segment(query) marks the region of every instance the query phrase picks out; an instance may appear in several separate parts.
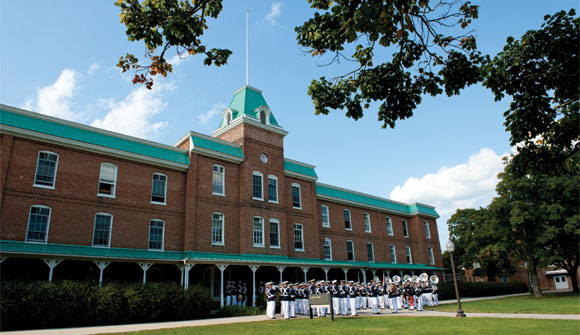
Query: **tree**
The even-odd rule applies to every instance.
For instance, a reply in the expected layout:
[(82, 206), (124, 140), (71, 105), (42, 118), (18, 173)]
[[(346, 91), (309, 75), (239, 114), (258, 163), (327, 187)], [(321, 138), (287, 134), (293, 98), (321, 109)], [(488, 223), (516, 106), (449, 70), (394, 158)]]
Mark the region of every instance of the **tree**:
[[(307, 91), (314, 104), (316, 114), (328, 114), (331, 109), (346, 109), (346, 115), (356, 120), (363, 116), (363, 110), (369, 108), (371, 102), (379, 102), (378, 119), (383, 122), (382, 128), (394, 127), (397, 120), (411, 117), (423, 94), (438, 95), (444, 92), (449, 96), (458, 94), (459, 90), (480, 80), (479, 66), (484, 59), (476, 49), (476, 41), (470, 31), (464, 34), (448, 35), (450, 28), (466, 28), (478, 15), (478, 7), (458, 0), (451, 1), (407, 0), (390, 1), (376, 0), (309, 0), (313, 8), (322, 11), (295, 29), (299, 45), (308, 48), (306, 52), (314, 56), (332, 53), (330, 63), (338, 62), (344, 59), (353, 60), (356, 64), (351, 72), (329, 80), (324, 77), (312, 81)], [(344, 55), (346, 49), (355, 49), (351, 57)], [(378, 56), (391, 52), (393, 57)]]
[(204, 64), (220, 66), (226, 64), (228, 59), (232, 52), (226, 49), (209, 48), (200, 41), (202, 36), (207, 27), (207, 18), (217, 18), (222, 9), (222, 0), (196, 0), (192, 1), (176, 0), (146, 0), (141, 3), (137, 0), (120, 0), (115, 4), (121, 9), (120, 20), (126, 27), (126, 31), (129, 41), (141, 41), (145, 42), (146, 52), (145, 57), (149, 62), (143, 65), (136, 56), (131, 54), (121, 57), (117, 65), (124, 73), (132, 68), (135, 72), (133, 84), (143, 84), (150, 90), (154, 82), (152, 77), (159, 75), (165, 77), (172, 72), (172, 66), (167, 60), (167, 51), (174, 47), (178, 56), (201, 54), (205, 54)]
[(509, 233), (504, 225), (499, 227), (493, 225), (491, 213), (488, 209), (484, 208), (478, 209), (458, 209), (447, 222), (450, 230), (450, 238), (456, 246), (456, 253), (457, 262), (467, 269), (473, 269), (476, 276), (486, 276), (489, 281), (494, 281), (495, 276), (506, 277), (514, 273), (514, 268), (511, 256), (510, 246), (504, 239), (505, 235)]

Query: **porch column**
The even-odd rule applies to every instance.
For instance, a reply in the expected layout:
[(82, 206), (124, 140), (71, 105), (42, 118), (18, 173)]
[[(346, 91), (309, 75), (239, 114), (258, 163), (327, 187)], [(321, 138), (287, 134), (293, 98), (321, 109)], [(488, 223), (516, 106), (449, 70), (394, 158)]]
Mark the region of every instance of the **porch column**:
[(304, 281), (307, 282), (307, 273), (309, 269), (309, 267), (301, 267), (301, 268), (304, 273)]
[(283, 275), (282, 274), (284, 270), (287, 267), (285, 266), (277, 266), (275, 267), (279, 270), (280, 274), (280, 279), (279, 284), (282, 283), (283, 279)]
[(9, 258), (7, 257), (0, 257), (0, 264), (7, 259)]
[(184, 287), (184, 272), (185, 266), (182, 264), (176, 264), (176, 265), (179, 269), (181, 274), (180, 285), (180, 286)]
[(376, 269), (372, 269), (371, 271), (373, 276), (372, 279), (373, 280), (374, 280), (376, 276), (376, 272), (377, 270)]
[(331, 268), (325, 267), (323, 267), (322, 270), (324, 271), (325, 275), (325, 281), (328, 281), (328, 273), (330, 269)]
[(138, 263), (138, 265), (142, 268), (143, 272), (143, 284), (147, 283), (146, 282), (146, 276), (148, 269), (154, 264), (152, 263)]
[(347, 274), (349, 269), (347, 268), (342, 268), (343, 271), (345, 275), (345, 280), (348, 281), (348, 279)]
[(100, 270), (99, 284), (100, 288), (102, 285), (103, 277), (103, 273), (104, 269), (112, 262), (98, 261), (94, 261), (94, 262)]
[(223, 275), (224, 270), (228, 267), (228, 264), (216, 264), (216, 265), (220, 271), (220, 308), (223, 308), (224, 306), (224, 287), (223, 283), (224, 281), (224, 273)]
[(363, 277), (363, 281), (366, 285), (367, 282), (366, 277), (366, 269), (360, 269), (361, 273), (362, 271)]
[(195, 263), (186, 263), (184, 266), (184, 289), (187, 290), (189, 286), (189, 276), (191, 268), (195, 266)]
[(53, 272), (54, 268), (61, 262), (62, 262), (62, 259), (43, 259), (44, 262), (48, 265), (50, 270), (49, 273), (49, 282), (52, 282)]
[(257, 270), (259, 267), (258, 265), (249, 265), (250, 268), (252, 272), (253, 282), (252, 291), (253, 299), (252, 306), (255, 307), (256, 297), (256, 279), (255, 275)]

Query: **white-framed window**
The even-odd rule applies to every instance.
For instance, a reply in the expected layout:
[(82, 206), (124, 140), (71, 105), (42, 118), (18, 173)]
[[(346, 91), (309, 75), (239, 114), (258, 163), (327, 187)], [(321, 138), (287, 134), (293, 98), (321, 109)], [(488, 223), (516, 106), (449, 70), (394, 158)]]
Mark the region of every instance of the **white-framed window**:
[(329, 212), (328, 206), (324, 205), (321, 205), (321, 216), (322, 226), (325, 227), (330, 227)]
[(430, 239), (431, 237), (429, 225), (429, 223), (430, 222), (426, 221), (424, 223), (425, 226), (426, 238)]
[(106, 213), (97, 213), (95, 217), (95, 223), (94, 228), (93, 241), (92, 245), (102, 247), (110, 247), (112, 226), (113, 220), (113, 215)]
[(149, 241), (148, 246), (149, 250), (157, 250), (162, 251), (164, 248), (164, 231), (165, 221), (157, 219), (150, 220), (149, 231)]
[(297, 183), (292, 183), (291, 190), (292, 188), (292, 206), (293, 208), (302, 209), (301, 202), (301, 189), (299, 184)]
[(55, 182), (58, 164), (59, 155), (53, 152), (47, 151), (40, 151), (38, 155), (37, 165), (36, 170), (34, 182), (33, 186), (43, 188), (55, 189)]
[(40, 205), (34, 205), (30, 207), (27, 231), (26, 236), (26, 242), (33, 242), (46, 243), (50, 224), (51, 208), (46, 206)]
[(254, 217), (253, 220), (253, 246), (256, 247), (264, 247), (264, 219), (261, 217)]
[(407, 263), (412, 264), (412, 257), (411, 250), (410, 246), (406, 246), (405, 249), (406, 247), (406, 253)]
[(345, 230), (352, 230), (351, 217), (351, 215), (350, 210), (346, 209), (344, 209), (344, 214)]
[(252, 180), (252, 195), (254, 200), (262, 200), (263, 202), (263, 175), (262, 173), (258, 171), (254, 171), (253, 173)]
[(435, 264), (433, 249), (434, 248), (429, 247), (428, 250), (429, 257), (430, 263), (431, 264)]
[(298, 251), (304, 251), (304, 246), (303, 229), (303, 225), (301, 224), (296, 223), (295, 225), (294, 223), (294, 238), (295, 250)]
[(371, 233), (371, 228), (370, 215), (368, 213), (364, 213), (363, 218), (364, 220), (365, 232)]
[(387, 232), (389, 236), (393, 236), (393, 234), (392, 219), (390, 217), (386, 217), (386, 224)]
[(264, 110), (261, 110), (259, 113), (260, 122), (263, 124), (267, 124), (266, 113)]
[(278, 179), (276, 176), (272, 175), (268, 175), (268, 202), (277, 203), (278, 203)]
[(372, 242), (367, 242), (367, 247), (368, 261), (370, 262), (374, 262), (374, 251)]
[(396, 254), (396, 249), (394, 245), (390, 245), (389, 247), (391, 263), (397, 263)]
[(402, 220), (402, 226), (403, 232), (403, 236), (407, 238), (409, 237), (408, 230), (407, 222), (404, 220)]
[(212, 212), (212, 245), (223, 245), (225, 244), (224, 237), (224, 214), (218, 212), (214, 212), (213, 214)]
[(347, 255), (347, 260), (349, 261), (353, 261), (355, 260), (354, 247), (353, 241), (349, 240), (348, 239), (346, 243)]
[(154, 173), (152, 181), (152, 193), (151, 202), (157, 204), (166, 204), (167, 184), (167, 176), (163, 174), (159, 173)]
[(98, 196), (109, 197), (114, 198), (116, 193), (117, 170), (117, 166), (113, 164), (109, 163), (101, 163), (99, 179)]
[(229, 126), (231, 124), (232, 116), (231, 112), (227, 111), (225, 116), (226, 120), (226, 126)]
[(213, 165), (213, 175), (212, 190), (212, 194), (216, 195), (225, 196), (225, 169), (223, 166), (219, 165), (215, 164), (217, 165)]
[(331, 239), (329, 238), (324, 238), (323, 248), (324, 254), (324, 259), (327, 260), (332, 260), (332, 248)]
[(280, 235), (279, 220), (277, 219), (270, 219), (270, 248), (280, 248)]

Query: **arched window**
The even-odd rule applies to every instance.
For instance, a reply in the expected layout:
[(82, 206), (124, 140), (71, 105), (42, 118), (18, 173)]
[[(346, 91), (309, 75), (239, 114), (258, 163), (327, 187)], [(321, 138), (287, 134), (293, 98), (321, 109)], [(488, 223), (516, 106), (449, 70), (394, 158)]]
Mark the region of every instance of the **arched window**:
[(229, 126), (231, 123), (231, 117), (232, 117), (230, 112), (226, 113), (226, 126)]
[(263, 111), (260, 111), (260, 122), (263, 124), (267, 124), (266, 119), (266, 115), (265, 111), (261, 110)]

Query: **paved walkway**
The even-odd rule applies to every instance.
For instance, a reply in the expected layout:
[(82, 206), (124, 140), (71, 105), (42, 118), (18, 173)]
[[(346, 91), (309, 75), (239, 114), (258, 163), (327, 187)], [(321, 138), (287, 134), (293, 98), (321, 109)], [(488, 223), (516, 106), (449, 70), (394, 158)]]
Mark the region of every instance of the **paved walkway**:
[[(105, 326), (41, 330), (0, 332), (4, 335), (80, 335), (99, 334), (116, 333), (173, 328), (202, 326), (263, 321), (267, 320), (266, 315), (260, 315), (256, 316), (251, 316), (205, 319), (199, 320), (137, 324)], [(580, 320), (580, 314), (519, 314), (497, 313), (466, 313), (467, 317), (519, 318), (528, 319), (547, 319), (570, 320)], [(450, 312), (426, 311), (421, 312), (402, 309), (399, 313), (393, 313), (389, 310), (384, 310), (383, 313), (378, 315), (372, 314), (370, 310), (363, 311), (359, 311), (359, 316), (386, 317), (396, 316), (417, 317), (423, 317), (427, 316), (436, 317), (456, 317), (456, 312)], [(516, 294), (500, 296), (462, 299), (462, 301), (469, 301), (495, 299), (505, 297), (525, 295), (530, 293), (524, 293), (520, 294)], [(440, 304), (446, 304), (455, 303), (455, 300), (440, 301)], [(280, 319), (281, 315), (277, 313), (276, 318)], [(298, 316), (298, 318), (307, 318), (307, 316)], [(342, 316), (335, 316), (335, 318), (342, 318)]]

